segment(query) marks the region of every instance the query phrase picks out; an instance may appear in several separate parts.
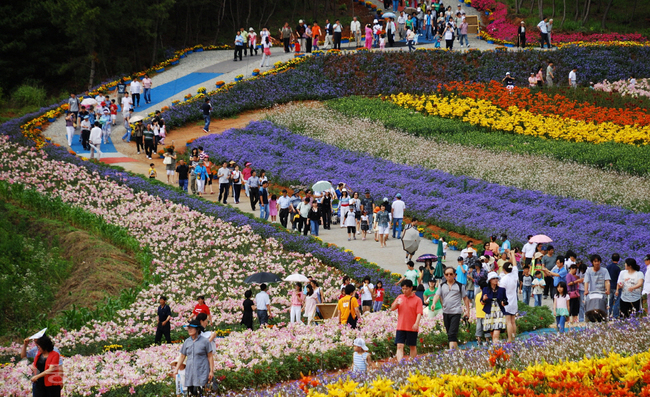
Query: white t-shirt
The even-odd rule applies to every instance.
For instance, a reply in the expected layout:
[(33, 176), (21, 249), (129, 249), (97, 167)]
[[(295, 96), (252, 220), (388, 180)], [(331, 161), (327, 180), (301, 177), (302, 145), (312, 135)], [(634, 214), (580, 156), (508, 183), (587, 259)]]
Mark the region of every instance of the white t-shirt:
[(447, 252), (448, 244), (447, 242), (443, 242), (443, 252), (445, 253)]
[(543, 20), (537, 25), (541, 32), (541, 33), (545, 33), (549, 32), (547, 30), (546, 22), (544, 22)]
[[(212, 336), (213, 332), (211, 331), (205, 331), (201, 333), (201, 337), (203, 337), (209, 340)], [(211, 343), (211, 347), (213, 353), (214, 352), (216, 351), (216, 344), (213, 340)]]
[(535, 243), (528, 242), (523, 246), (522, 251), (523, 255), (524, 254), (526, 258), (533, 258), (534, 255), (536, 251), (537, 244)]
[(391, 207), (393, 219), (400, 219), (404, 217), (405, 204), (403, 200), (400, 199), (393, 202)]
[(261, 291), (256, 295), (255, 300), (257, 310), (268, 310), (268, 306), (270, 305), (270, 298), (268, 294), (264, 291)]
[(449, 29), (445, 31), (444, 35), (444, 39), (447, 40), (452, 40), (453, 38), (453, 31), (450, 29)]
[(93, 127), (90, 134), (89, 138), (90, 144), (91, 142), (94, 146), (95, 145), (101, 144), (102, 140), (101, 139), (102, 133), (102, 129), (98, 127)]
[(508, 305), (504, 306), (507, 313), (513, 315), (518, 312), (517, 294), (518, 276), (518, 270), (516, 266), (514, 266), (512, 272), (502, 277), (499, 283), (499, 286), (506, 289), (506, 296), (508, 300)]
[(137, 94), (141, 93), (141, 84), (137, 81), (133, 81), (130, 85), (130, 90), (131, 94)]
[(369, 283), (366, 287), (364, 284), (361, 288), (361, 300), (363, 301), (367, 301), (372, 300), (372, 296), (371, 289), (375, 289), (374, 288), (373, 284)]
[(121, 104), (123, 113), (128, 113), (130, 108), (131, 108), (133, 103), (131, 97), (123, 97), (121, 101)]
[(646, 294), (644, 295), (650, 294), (650, 267), (648, 267), (646, 271), (644, 285), (642, 294)]
[(570, 79), (571, 83), (575, 83), (576, 81), (576, 77), (577, 79), (576, 73), (572, 70), (569, 74), (569, 81)]
[(628, 288), (635, 286), (639, 281), (644, 279), (644, 275), (641, 271), (637, 271), (630, 275), (627, 270), (622, 270), (619, 275), (618, 282), (620, 285), (622, 282), (622, 286), (619, 292), (622, 301), (627, 302), (635, 302), (641, 299), (642, 293), (642, 288), (636, 289), (630, 292)]

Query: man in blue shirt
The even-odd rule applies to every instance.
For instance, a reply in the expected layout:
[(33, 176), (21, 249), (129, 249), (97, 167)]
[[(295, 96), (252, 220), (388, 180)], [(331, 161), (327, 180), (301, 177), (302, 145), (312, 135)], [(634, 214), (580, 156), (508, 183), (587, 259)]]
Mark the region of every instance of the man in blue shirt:
[(164, 335), (167, 343), (171, 343), (170, 330), (171, 310), (167, 302), (167, 296), (161, 296), (159, 300), (159, 306), (157, 310), (158, 319), (156, 332), (155, 339), (155, 344), (161, 344), (162, 336)]
[(507, 239), (507, 235), (502, 233), (501, 238), (503, 241), (503, 242), (500, 249), (500, 253), (503, 253), (507, 251), (505, 250), (509, 250), (511, 249), (511, 245), (509, 240)]
[[(620, 254), (616, 253), (611, 255), (612, 262), (606, 268), (609, 274), (611, 279), (609, 284), (616, 286), (618, 282), (619, 275), (621, 271), (620, 258)], [(609, 305), (609, 315), (615, 317), (613, 318), (618, 318), (620, 314), (620, 309), (621, 293), (616, 297), (616, 288), (610, 288)]]

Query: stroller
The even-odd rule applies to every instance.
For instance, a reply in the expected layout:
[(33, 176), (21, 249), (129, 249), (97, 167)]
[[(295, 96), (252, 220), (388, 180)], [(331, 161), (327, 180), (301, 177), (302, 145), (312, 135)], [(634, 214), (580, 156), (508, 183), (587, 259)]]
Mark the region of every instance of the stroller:
[(335, 224), (340, 222), (340, 207), (339, 200), (336, 199), (332, 201), (332, 209), (331, 220), (331, 224)]

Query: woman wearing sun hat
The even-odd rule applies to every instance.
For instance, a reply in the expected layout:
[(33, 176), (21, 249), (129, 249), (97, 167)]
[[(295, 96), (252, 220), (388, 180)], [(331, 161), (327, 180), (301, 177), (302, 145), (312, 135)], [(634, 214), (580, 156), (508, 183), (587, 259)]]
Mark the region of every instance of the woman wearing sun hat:
[(214, 366), (212, 358), (213, 350), (212, 346), (208, 338), (201, 337), (201, 334), (204, 330), (199, 320), (195, 319), (189, 322), (185, 327), (187, 329), (189, 336), (184, 342), (181, 348), (177, 364), (173, 372), (174, 379), (187, 356), (185, 375), (185, 386), (187, 387), (189, 395), (200, 395), (204, 386), (213, 379), (214, 371)]
[(499, 287), (499, 277), (497, 273), (493, 271), (488, 274), (487, 285), (483, 290), (483, 294), (482, 301), (484, 305), (483, 310), (485, 313), (485, 318), (483, 321), (483, 331), (486, 333), (491, 333), (493, 342), (495, 344), (499, 343), (500, 332), (506, 329), (505, 307), (508, 303), (506, 296), (506, 292), (505, 288)]

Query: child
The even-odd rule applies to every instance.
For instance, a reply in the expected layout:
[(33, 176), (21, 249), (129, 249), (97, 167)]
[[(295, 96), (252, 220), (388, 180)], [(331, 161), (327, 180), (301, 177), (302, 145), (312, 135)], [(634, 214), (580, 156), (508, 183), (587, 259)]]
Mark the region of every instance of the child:
[(523, 302), (529, 306), (532, 287), (532, 283), (533, 279), (530, 273), (530, 266), (526, 265), (523, 270), (522, 285), (521, 283), (520, 292), (523, 298)]
[(296, 54), (301, 52), (301, 49), (299, 40), (295, 39), (294, 42), (294, 49)]
[(298, 322), (302, 323), (301, 316), (302, 307), (305, 301), (305, 297), (302, 291), (302, 287), (303, 287), (301, 282), (297, 282), (294, 289), (291, 293), (291, 301), (290, 322)]
[(446, 260), (447, 251), (448, 247), (448, 244), (441, 236), (440, 241), (442, 242), (443, 248), (443, 260)]
[(386, 35), (382, 34), (379, 40), (379, 45), (380, 51), (384, 51), (385, 47), (385, 36)]
[(580, 304), (579, 285), (583, 280), (577, 277), (578, 264), (572, 264), (569, 269), (569, 273), (566, 277), (567, 288), (569, 297), (569, 309), (570, 323), (577, 323), (579, 315), (580, 308)]
[(159, 144), (164, 145), (165, 143), (166, 131), (166, 127), (164, 121), (165, 120), (160, 119), (159, 124), (159, 138), (160, 136)]
[(112, 99), (111, 101), (111, 105), (109, 106), (111, 118), (112, 120), (112, 125), (115, 126), (116, 124), (117, 109), (118, 109), (115, 99)]
[(485, 338), (485, 343), (489, 342), (488, 341), (483, 330), (483, 321), (485, 317), (485, 313), (483, 309), (482, 299), (483, 293), (482, 289), (488, 284), (483, 281), (482, 286), (475, 295), (476, 325), (476, 330), (475, 335), (477, 339), (478, 345), (481, 346), (483, 342), (483, 338)]
[(425, 312), (428, 318), (434, 318), (440, 313), (442, 309), (442, 305), (440, 301), (437, 301), (435, 306), (433, 306), (433, 302), (434, 298), (433, 297), (436, 293), (438, 289), (436, 286), (436, 280), (431, 278), (428, 282), (428, 289), (423, 293), (424, 298), (424, 302), (427, 306)]
[(353, 372), (366, 372), (368, 368), (371, 364), (371, 357), (368, 352), (368, 348), (362, 338), (356, 338), (353, 343), (353, 351), (354, 349), (353, 358)]
[(533, 292), (532, 290), (534, 301), (534, 307), (538, 307), (542, 305), (542, 299), (545, 286), (546, 284), (542, 272), (538, 270), (535, 273), (535, 277), (532, 281)]
[(569, 315), (568, 306), (569, 300), (569, 296), (567, 293), (567, 287), (566, 283), (562, 281), (558, 284), (557, 288), (557, 292), (554, 298), (553, 314), (556, 318), (556, 322), (558, 330), (558, 332), (563, 333), (565, 330), (565, 325), (566, 319)]
[(376, 207), (375, 207), (373, 215), (373, 227), (375, 242), (379, 242), (379, 239), (378, 234), (379, 228), (377, 220), (377, 214), (380, 210), (380, 207), (378, 206)]
[(348, 241), (352, 241), (351, 240), (353, 237), (355, 241), (356, 239), (356, 223), (355, 212), (352, 206), (348, 207), (350, 208), (346, 215), (344, 222), (344, 225), (347, 226), (348, 236)]
[[(175, 394), (178, 396), (186, 395), (188, 389), (184, 386), (185, 380), (185, 372), (187, 357), (185, 357), (182, 364), (180, 365), (179, 370), (175, 379)], [(176, 367), (178, 362), (178, 358), (170, 363), (173, 371)]]
[(363, 211), (362, 212), (361, 219), (360, 224), (361, 222), (362, 241), (366, 241), (366, 236), (369, 229), (369, 225), (367, 212), (365, 210)]
[(373, 292), (374, 299), (373, 308), (373, 312), (378, 312), (382, 310), (382, 307), (384, 299), (384, 295), (383, 282), (381, 281), (377, 281), (375, 288)]
[(272, 194), (269, 203), (269, 211), (272, 223), (278, 222), (277, 221), (277, 212), (278, 214), (277, 205), (277, 194)]
[(155, 179), (157, 176), (157, 171), (156, 171), (154, 163), (151, 163), (150, 166), (148, 173), (150, 179)]

